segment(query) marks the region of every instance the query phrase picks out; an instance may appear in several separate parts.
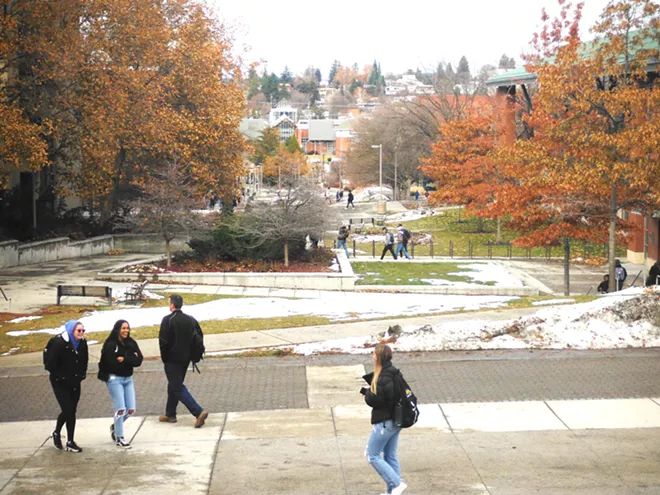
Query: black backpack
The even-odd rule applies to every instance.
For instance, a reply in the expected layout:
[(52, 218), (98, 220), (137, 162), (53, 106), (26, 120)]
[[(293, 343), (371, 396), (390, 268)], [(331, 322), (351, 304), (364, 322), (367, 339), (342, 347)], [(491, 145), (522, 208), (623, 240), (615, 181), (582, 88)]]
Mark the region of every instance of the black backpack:
[(410, 240), (411, 238), (411, 234), (408, 230), (404, 228), (402, 231), (403, 240), (406, 241)]
[(419, 411), (416, 397), (405, 380), (400, 369), (394, 377), (395, 391), (396, 400), (394, 410), (394, 423), (401, 428), (407, 428), (412, 426), (418, 421), (419, 415)]
[(60, 334), (59, 334), (50, 338), (45, 348), (44, 348), (42, 357), (43, 361), (44, 369), (47, 371), (52, 372), (53, 370), (48, 368), (49, 351), (51, 350), (56, 339), (60, 339), (62, 338)]
[(192, 363), (193, 371), (197, 370), (198, 374), (200, 372), (198, 367), (195, 365), (202, 360), (205, 352), (203, 333), (201, 328), (199, 324), (195, 322), (192, 335), (190, 353), (190, 359)]

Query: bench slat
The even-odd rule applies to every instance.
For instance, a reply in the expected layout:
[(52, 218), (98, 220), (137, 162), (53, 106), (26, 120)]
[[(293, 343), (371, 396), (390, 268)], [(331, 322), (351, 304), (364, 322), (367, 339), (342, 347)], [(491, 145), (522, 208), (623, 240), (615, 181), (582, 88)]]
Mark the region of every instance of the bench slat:
[(57, 285), (57, 304), (59, 305), (62, 296), (100, 297), (105, 298), (109, 300), (110, 304), (112, 304), (112, 291), (111, 287), (103, 286), (93, 286), (71, 285)]

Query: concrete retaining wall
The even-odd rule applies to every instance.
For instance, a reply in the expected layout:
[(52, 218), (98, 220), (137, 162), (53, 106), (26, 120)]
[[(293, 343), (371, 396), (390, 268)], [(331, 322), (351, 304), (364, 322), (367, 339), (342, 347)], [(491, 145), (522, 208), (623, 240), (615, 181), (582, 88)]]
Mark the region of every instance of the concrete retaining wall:
[[(165, 243), (160, 236), (147, 234), (121, 234), (117, 235), (105, 235), (79, 241), (73, 241), (65, 237), (24, 244), (20, 244), (16, 241), (0, 242), (0, 268), (36, 264), (56, 260), (87, 257), (106, 253), (113, 249), (121, 250), (127, 252), (164, 254), (165, 250)], [(170, 243), (172, 251), (190, 250), (186, 243), (187, 238), (177, 238)]]
[(152, 283), (158, 283), (231, 286), (240, 287), (255, 287), (316, 290), (353, 290), (355, 278), (347, 275), (331, 273), (232, 273), (226, 272), (186, 273), (146, 274), (114, 273), (97, 273), (97, 279), (115, 281), (135, 281), (147, 279)]
[(9, 267), (18, 265), (18, 247), (19, 245), (18, 241), (13, 240), (13, 241), (0, 242), (0, 268)]

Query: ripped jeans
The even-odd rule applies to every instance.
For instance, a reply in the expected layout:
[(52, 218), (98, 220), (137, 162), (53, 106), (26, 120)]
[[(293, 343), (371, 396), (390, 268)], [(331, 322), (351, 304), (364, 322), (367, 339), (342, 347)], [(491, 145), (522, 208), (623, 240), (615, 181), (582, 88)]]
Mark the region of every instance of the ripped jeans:
[(113, 402), (114, 414), (115, 436), (119, 438), (124, 436), (124, 423), (129, 417), (135, 413), (136, 404), (134, 383), (133, 376), (124, 377), (111, 374), (106, 383)]
[(387, 492), (389, 493), (401, 483), (400, 465), (398, 458), (398, 444), (401, 428), (395, 425), (391, 419), (386, 421), (372, 425), (372, 430), (367, 445), (365, 453), (370, 463), (381, 477), (387, 483)]

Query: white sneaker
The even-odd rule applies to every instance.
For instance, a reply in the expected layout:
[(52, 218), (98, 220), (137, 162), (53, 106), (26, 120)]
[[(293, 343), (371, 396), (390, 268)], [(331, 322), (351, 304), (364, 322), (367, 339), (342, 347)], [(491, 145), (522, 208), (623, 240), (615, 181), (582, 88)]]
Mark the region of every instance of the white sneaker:
[(392, 490), (391, 495), (400, 495), (404, 493), (408, 486), (403, 482), (401, 482), (399, 486), (396, 487)]

